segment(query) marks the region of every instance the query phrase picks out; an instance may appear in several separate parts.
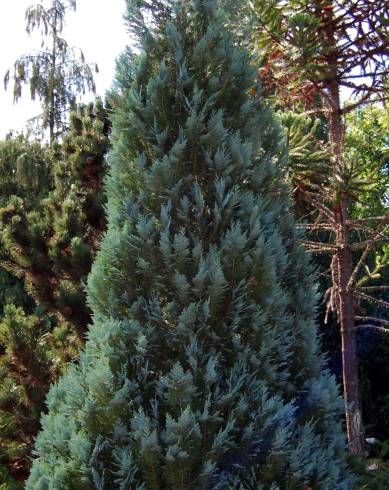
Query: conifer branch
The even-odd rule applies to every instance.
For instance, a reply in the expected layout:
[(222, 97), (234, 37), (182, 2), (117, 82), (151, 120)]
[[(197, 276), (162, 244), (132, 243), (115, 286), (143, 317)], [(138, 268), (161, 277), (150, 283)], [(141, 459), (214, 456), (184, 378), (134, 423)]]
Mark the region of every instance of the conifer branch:
[(370, 303), (375, 304), (378, 306), (383, 307), (381, 308), (389, 309), (389, 302), (375, 298), (371, 296), (361, 292), (357, 290), (355, 290), (354, 294), (359, 297), (363, 299), (364, 299)]
[(377, 317), (369, 316), (356, 316), (356, 319), (359, 321), (364, 321), (377, 322), (385, 326), (389, 327), (389, 321)]
[[(354, 243), (350, 245), (350, 248), (352, 251), (356, 251), (364, 249), (365, 247), (369, 245), (371, 240), (365, 240), (365, 241)], [(377, 239), (375, 241), (376, 245), (378, 243), (384, 243), (388, 241), (389, 241), (389, 239), (388, 237), (379, 235)]]
[(356, 329), (364, 328), (368, 328), (377, 330), (383, 333), (385, 333), (389, 334), (389, 328), (387, 328), (380, 326), (369, 324), (364, 324), (362, 325), (356, 325)]
[[(372, 251), (381, 235), (381, 231), (380, 229), (368, 242), (359, 260), (350, 277), (349, 281), (347, 285), (347, 289), (350, 290), (354, 285), (356, 281), (357, 276), (367, 257), (370, 252)], [(383, 232), (389, 227), (385, 227), (382, 231)]]

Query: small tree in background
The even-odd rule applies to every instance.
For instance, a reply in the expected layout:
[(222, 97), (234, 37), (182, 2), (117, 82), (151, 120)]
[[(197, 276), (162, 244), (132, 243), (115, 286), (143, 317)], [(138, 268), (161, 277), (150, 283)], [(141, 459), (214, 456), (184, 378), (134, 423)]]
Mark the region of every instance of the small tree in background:
[(48, 396), (49, 413), (42, 418), (43, 429), (36, 442), (39, 457), (34, 463), (27, 489), (59, 488), (227, 489), (279, 488), (352, 489), (354, 484), (344, 464), (344, 442), (338, 415), (341, 406), (336, 384), (324, 367), (325, 362), (319, 350), (315, 324), (316, 300), (312, 268), (296, 233), (286, 189), (276, 166), (281, 140), (279, 128), (261, 100), (254, 82), (255, 70), (246, 51), (237, 47), (225, 26), (226, 19), (218, 1), (186, 0), (179, 2), (128, 2), (128, 19), (141, 44), (141, 55), (131, 58), (131, 87), (115, 116), (111, 170), (108, 180), (108, 230), (88, 281), (89, 301), (95, 318), (79, 366), (72, 366)]
[[(29, 34), (36, 30), (40, 30), (42, 37), (41, 49), (37, 52), (26, 54), (17, 59), (14, 65), (12, 75), (10, 71), (5, 74), (4, 83), (6, 88), (12, 78), (14, 102), (16, 102), (21, 98), (23, 85), (29, 84), (32, 100), (38, 98), (41, 102), (43, 110), (42, 128), (49, 129), (50, 145), (54, 142), (58, 135), (62, 133), (65, 126), (66, 115), (70, 108), (74, 110), (77, 95), (88, 90), (95, 92), (95, 86), (93, 76), (93, 68), (90, 64), (86, 63), (82, 51), (78, 48), (70, 46), (62, 36), (67, 11), (76, 9), (76, 0), (51, 0), (50, 7), (45, 7), (41, 4), (33, 5), (26, 10), (27, 32)], [(94, 68), (97, 72), (97, 64)]]

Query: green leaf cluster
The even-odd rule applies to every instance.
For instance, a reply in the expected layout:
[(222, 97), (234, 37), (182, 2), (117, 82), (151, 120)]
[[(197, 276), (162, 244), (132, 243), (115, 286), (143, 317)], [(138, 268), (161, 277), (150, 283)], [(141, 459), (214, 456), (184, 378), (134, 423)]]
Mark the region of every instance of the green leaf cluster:
[(352, 211), (353, 217), (360, 218), (383, 215), (388, 212), (389, 204), (389, 197), (388, 193), (389, 185), (389, 113), (387, 109), (378, 105), (371, 105), (360, 109), (348, 115), (346, 119), (346, 135), (345, 144), (347, 160), (354, 169), (356, 184), (359, 184), (358, 198)]
[(8, 200), (11, 195), (22, 197), (32, 205), (35, 202), (47, 191), (51, 184), (51, 177), (50, 173), (51, 161), (51, 155), (47, 148), (38, 141), (30, 141), (22, 134), (15, 136), (9, 134), (4, 140), (0, 142), (0, 204), (1, 206)]

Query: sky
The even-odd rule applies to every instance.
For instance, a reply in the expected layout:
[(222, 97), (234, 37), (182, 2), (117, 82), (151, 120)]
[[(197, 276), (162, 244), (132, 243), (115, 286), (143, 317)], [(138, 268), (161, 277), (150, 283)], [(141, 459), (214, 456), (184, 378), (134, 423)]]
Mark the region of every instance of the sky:
[[(129, 35), (126, 30), (123, 20), (125, 5), (125, 0), (77, 0), (77, 11), (67, 13), (65, 30), (63, 36), (70, 44), (81, 48), (87, 62), (98, 63), (99, 73), (95, 75), (95, 79), (98, 95), (104, 96), (106, 90), (110, 88), (114, 74), (115, 60), (130, 41)], [(3, 87), (3, 80), (5, 73), (19, 56), (40, 47), (40, 35), (28, 36), (25, 27), (25, 10), (40, 0), (15, 0), (8, 2), (3, 1), (5, 5), (0, 10), (0, 140), (11, 130), (22, 130), (27, 120), (41, 113), (39, 102), (33, 103), (30, 99), (29, 86), (24, 86), (23, 96), (17, 104), (13, 104), (12, 87), (11, 83), (6, 93)], [(93, 94), (87, 94), (83, 101), (93, 100)]]

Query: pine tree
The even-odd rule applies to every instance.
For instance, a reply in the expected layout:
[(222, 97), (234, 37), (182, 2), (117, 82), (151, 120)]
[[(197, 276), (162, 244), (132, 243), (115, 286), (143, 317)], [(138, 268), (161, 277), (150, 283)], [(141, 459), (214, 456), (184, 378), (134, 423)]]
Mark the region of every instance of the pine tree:
[(39, 429), (40, 414), (45, 408), (45, 399), (50, 383), (57, 379), (69, 361), (76, 358), (83, 341), (90, 315), (85, 299), (83, 282), (90, 270), (92, 259), (105, 226), (103, 207), (102, 179), (105, 168), (105, 156), (108, 146), (109, 125), (106, 110), (99, 101), (88, 106), (81, 106), (71, 117), (71, 127), (60, 144), (49, 150), (38, 143), (29, 143), (22, 138), (10, 138), (0, 146), (0, 168), (3, 178), (2, 207), (0, 211), (0, 263), (4, 269), (0, 269), (0, 488), (14, 488), (15, 481), (26, 479), (29, 471), (32, 441)]
[(26, 479), (29, 471), (32, 440), (39, 430), (39, 424), (40, 414), (45, 410), (45, 399), (50, 383), (58, 378), (67, 362), (75, 358), (79, 348), (77, 340), (69, 329), (62, 325), (58, 325), (54, 317), (40, 314), (38, 308), (35, 313), (27, 312), (22, 308), (9, 304), (5, 306), (0, 323), (0, 468), (3, 467), (3, 475), (0, 470), (0, 486), (12, 478), (17, 481)]
[(0, 266), (15, 276), (24, 280), (26, 290), (39, 306), (46, 308), (46, 312), (56, 315), (59, 321), (67, 321), (77, 328), (80, 338), (84, 335), (90, 317), (85, 301), (83, 282), (89, 272), (96, 247), (105, 228), (105, 221), (103, 209), (104, 199), (102, 191), (102, 179), (105, 169), (105, 157), (109, 143), (108, 139), (109, 127), (106, 110), (100, 101), (94, 105), (82, 106), (70, 116), (70, 127), (61, 144), (53, 147), (52, 165), (51, 169), (53, 184), (38, 201), (29, 201), (24, 197), (12, 195), (0, 210)]
[(49, 413), (42, 418), (43, 430), (36, 441), (37, 458), (26, 488), (31, 489), (238, 489), (353, 489), (353, 482), (344, 463), (344, 441), (338, 417), (341, 407), (337, 386), (325, 368), (325, 360), (319, 350), (315, 324), (316, 300), (312, 268), (295, 229), (286, 189), (276, 162), (282, 167), (279, 128), (262, 101), (254, 81), (256, 70), (247, 52), (237, 46), (225, 27), (226, 19), (219, 1), (197, 0), (162, 2), (128, 1), (128, 22), (138, 35), (142, 53), (131, 58), (131, 89), (114, 117), (113, 150), (110, 157), (111, 171), (107, 182), (108, 204), (108, 230), (88, 281), (88, 297), (95, 318), (79, 366), (72, 366), (48, 395)]

